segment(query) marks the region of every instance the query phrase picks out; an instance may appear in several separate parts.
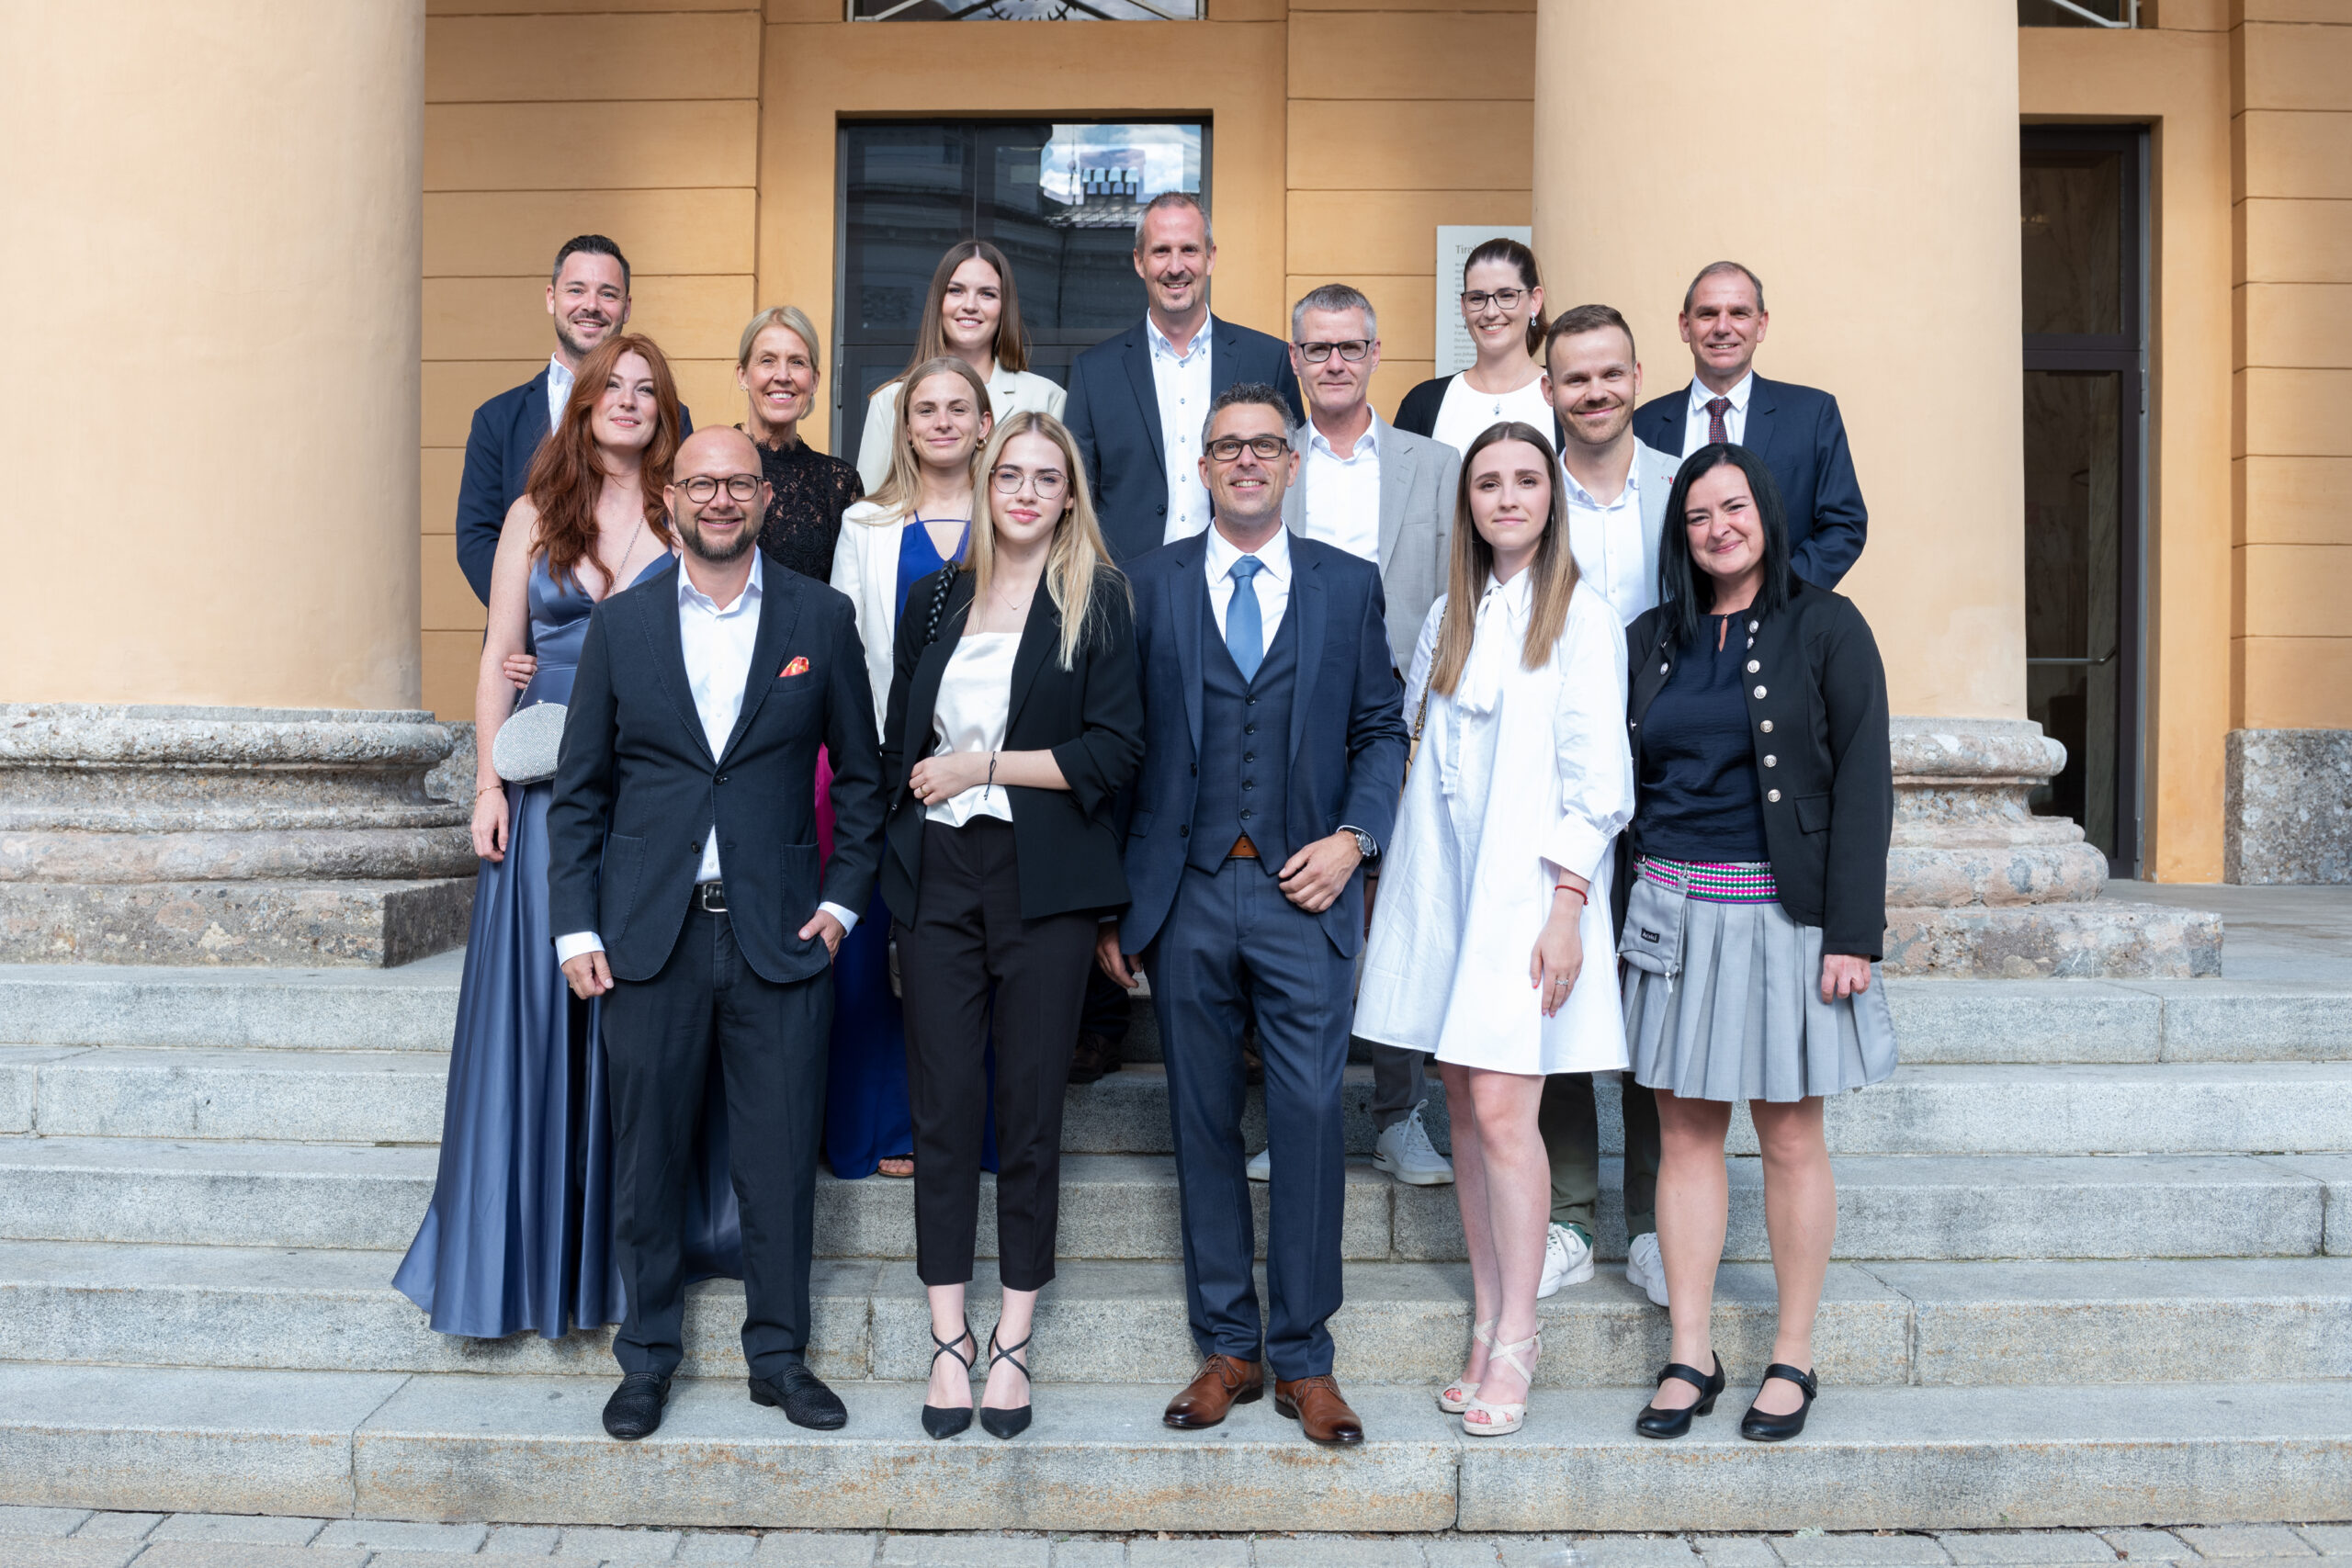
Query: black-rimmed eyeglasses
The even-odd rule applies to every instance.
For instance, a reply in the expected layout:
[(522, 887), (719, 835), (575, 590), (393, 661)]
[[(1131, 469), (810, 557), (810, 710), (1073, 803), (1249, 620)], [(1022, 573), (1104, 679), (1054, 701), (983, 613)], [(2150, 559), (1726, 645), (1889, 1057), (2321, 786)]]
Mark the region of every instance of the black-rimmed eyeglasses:
[(680, 487), (690, 501), (698, 506), (709, 504), (716, 497), (723, 481), (728, 495), (738, 503), (750, 503), (755, 500), (762, 481), (758, 477), (738, 473), (722, 480), (715, 477), (705, 475), (693, 476), (680, 482)]
[(1476, 290), (1464, 291), (1459, 299), (1464, 307), (1474, 313), (1484, 311), (1489, 303), (1506, 312), (1515, 310), (1522, 300), (1528, 297), (1529, 291), (1522, 288), (1507, 288), (1489, 291)]
[(1220, 463), (1230, 463), (1238, 459), (1245, 446), (1260, 459), (1271, 461), (1289, 453), (1290, 444), (1286, 437), (1268, 435), (1246, 439), (1230, 436), (1216, 439), (1206, 444), (1205, 451), (1212, 459)]
[(1354, 362), (1363, 360), (1370, 350), (1370, 343), (1366, 340), (1346, 340), (1338, 342), (1301, 342), (1295, 345), (1304, 360), (1312, 364), (1323, 364), (1335, 350), (1342, 360)]

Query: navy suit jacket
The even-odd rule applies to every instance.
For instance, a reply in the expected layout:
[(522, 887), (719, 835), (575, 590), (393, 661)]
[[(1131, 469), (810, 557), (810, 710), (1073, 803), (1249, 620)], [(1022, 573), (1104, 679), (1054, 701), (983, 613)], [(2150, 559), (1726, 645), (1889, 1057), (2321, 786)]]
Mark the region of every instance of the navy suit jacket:
[[(1288, 541), (1295, 576), (1285, 617), (1296, 617), (1297, 672), (1291, 707), (1285, 834), (1295, 850), (1351, 825), (1387, 843), (1399, 803), (1408, 745), (1400, 683), (1393, 667), (1378, 569), (1346, 551), (1293, 534)], [(1160, 933), (1185, 871), (1197, 796), (1204, 705), (1204, 626), (1212, 624), (1205, 571), (1206, 536), (1197, 536), (1141, 555), (1126, 567), (1136, 599), (1136, 639), (1145, 706), (1144, 763), (1132, 794), (1125, 831), (1125, 869), (1132, 901), (1122, 921), (1122, 951), (1139, 954)], [(1318, 920), (1339, 954), (1354, 957), (1365, 935), (1362, 871)]]
[[(1169, 503), (1164, 443), (1146, 322), (1138, 321), (1132, 328), (1080, 354), (1072, 363), (1063, 419), (1076, 442), (1086, 470), (1100, 525), (1114, 561), (1123, 564), (1163, 545)], [(1298, 386), (1283, 341), (1212, 316), (1205, 330), (1211, 333), (1211, 400), (1235, 384), (1255, 381), (1277, 387), (1290, 406), (1294, 424), (1305, 417)]]
[[(714, 756), (689, 684), (681, 633), (677, 565), (607, 599), (592, 613), (566, 716), (548, 819), (549, 908), (553, 932), (597, 931), (616, 980), (650, 981), (667, 963), (686, 918), (707, 833), (717, 832), (733, 931), (744, 959), (762, 978), (783, 985), (825, 974), (831, 960), (822, 941), (797, 935), (821, 901), (865, 908), (880, 863), (884, 810), (879, 745), (871, 686), (849, 599), (826, 585), (770, 563), (762, 570), (763, 601), (743, 698), (732, 733)], [(813, 779), (820, 743), (831, 759), (835, 847), (820, 871)]]
[[(1757, 375), (1751, 392), (1742, 444), (1763, 460), (1778, 485), (1784, 507), (1794, 572), (1817, 587), (1833, 590), (1863, 551), (1867, 516), (1837, 400), (1827, 392), (1800, 385), (1772, 381)], [(1639, 440), (1670, 456), (1682, 453), (1690, 393), (1688, 383), (1672, 392), (1642, 404), (1632, 426)]]
[[(492, 397), (476, 410), (467, 442), (455, 525), (457, 553), (461, 570), (480, 601), (487, 605), (496, 549), (507, 510), (525, 492), (528, 470), (539, 446), (551, 430), (548, 414), (548, 368), (544, 366), (529, 382)], [(692, 431), (690, 413), (681, 405), (681, 439)]]

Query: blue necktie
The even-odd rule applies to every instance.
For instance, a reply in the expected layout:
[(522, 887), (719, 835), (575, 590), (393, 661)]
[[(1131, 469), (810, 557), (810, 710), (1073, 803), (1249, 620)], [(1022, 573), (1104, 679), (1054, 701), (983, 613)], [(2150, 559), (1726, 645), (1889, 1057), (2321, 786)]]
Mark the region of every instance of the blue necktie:
[(1252, 581), (1264, 564), (1254, 556), (1243, 556), (1229, 568), (1234, 585), (1226, 620), (1226, 643), (1246, 681), (1253, 681), (1264, 656), (1261, 610)]

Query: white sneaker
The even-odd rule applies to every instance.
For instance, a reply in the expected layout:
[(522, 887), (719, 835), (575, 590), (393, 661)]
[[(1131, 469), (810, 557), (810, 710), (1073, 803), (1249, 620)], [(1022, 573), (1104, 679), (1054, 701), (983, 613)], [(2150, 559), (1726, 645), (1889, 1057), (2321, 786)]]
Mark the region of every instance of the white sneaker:
[(1246, 1174), (1249, 1180), (1265, 1182), (1271, 1179), (1270, 1149), (1262, 1149), (1250, 1157), (1246, 1167)]
[(1552, 1296), (1566, 1285), (1583, 1283), (1592, 1279), (1594, 1271), (1592, 1248), (1572, 1228), (1555, 1223), (1549, 1225), (1544, 1269), (1537, 1294), (1539, 1299)]
[(1422, 1104), (1416, 1104), (1407, 1116), (1377, 1134), (1373, 1167), (1403, 1183), (1419, 1186), (1453, 1184), (1454, 1174), (1449, 1160), (1433, 1149), (1421, 1121)]
[(1668, 1288), (1657, 1235), (1654, 1231), (1634, 1238), (1630, 1246), (1625, 1269), (1626, 1279), (1643, 1289), (1653, 1303), (1662, 1307), (1668, 1306)]

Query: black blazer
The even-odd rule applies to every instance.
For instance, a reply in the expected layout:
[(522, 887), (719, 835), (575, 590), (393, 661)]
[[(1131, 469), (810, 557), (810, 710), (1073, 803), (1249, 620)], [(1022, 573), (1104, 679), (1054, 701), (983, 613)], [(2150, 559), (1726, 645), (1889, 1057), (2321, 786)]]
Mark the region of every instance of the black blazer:
[(1396, 428), (1433, 439), (1435, 424), (1451, 376), (1426, 379), (1413, 387), (1400, 401), (1391, 422)]
[[(823, 942), (797, 934), (822, 901), (860, 911), (869, 897), (879, 856), (884, 803), (871, 691), (850, 600), (829, 587), (783, 568), (763, 568), (759, 626), (741, 711), (729, 740), (713, 757), (687, 681), (675, 567), (605, 600), (592, 614), (571, 693), (548, 814), (550, 921), (553, 934), (596, 931), (617, 980), (648, 981), (666, 964), (686, 917), (707, 832), (717, 831), (731, 921), (745, 961), (764, 979), (786, 984), (824, 974), (831, 961)], [(830, 752), (835, 851), (820, 875), (813, 779), (820, 742)]]
[[(1834, 589), (1864, 550), (1867, 516), (1837, 400), (1827, 392), (1800, 385), (1770, 380), (1758, 375), (1752, 387), (1742, 444), (1762, 459), (1772, 474), (1784, 506), (1793, 569), (1799, 577), (1822, 589)], [(1635, 412), (1633, 428), (1638, 440), (1671, 456), (1682, 453), (1690, 392), (1689, 384), (1643, 404)]]
[[(1146, 323), (1139, 320), (1133, 327), (1079, 354), (1071, 366), (1063, 418), (1079, 448), (1105, 542), (1114, 561), (1121, 563), (1163, 545), (1169, 502), (1164, 444)], [(1305, 419), (1300, 393), (1283, 341), (1212, 316), (1204, 331), (1211, 333), (1211, 399), (1238, 383), (1256, 381), (1275, 386), (1290, 405), (1294, 425)], [(1193, 417), (1205, 420), (1206, 408)]]
[[(497, 546), (508, 509), (525, 493), (529, 468), (542, 441), (551, 432), (548, 413), (548, 367), (543, 366), (531, 381), (492, 397), (476, 410), (466, 445), (455, 525), (455, 547), (461, 570), (480, 601), (487, 604)], [(692, 432), (691, 416), (681, 404), (681, 438)]]
[[(1770, 863), (1781, 906), (1799, 924), (1822, 928), (1824, 953), (1881, 958), (1884, 948), (1886, 872), (1894, 803), (1887, 685), (1871, 631), (1849, 599), (1799, 581), (1781, 612), (1755, 618), (1747, 698)], [(1615, 898), (1621, 926), (1642, 829), (1643, 721), (1678, 657), (1662, 608), (1653, 608), (1630, 626), (1629, 736), (1637, 783), (1635, 816), (1621, 841)]]
[[(1032, 919), (1077, 910), (1116, 909), (1129, 899), (1114, 807), (1142, 761), (1143, 722), (1130, 593), (1116, 570), (1101, 570), (1093, 582), (1093, 625), (1067, 671), (1057, 662), (1062, 617), (1047, 591), (1035, 593), (1015, 653), (1004, 750), (1051, 750), (1069, 789), (1006, 788), (1012, 814), (1022, 917)], [(957, 572), (934, 640), (930, 638), (930, 610), (944, 576), (934, 572), (910, 587), (898, 626), (895, 665), (881, 762), (888, 803), (888, 848), (881, 873), (883, 896), (900, 923), (911, 923), (918, 905), (926, 807), (908, 788), (911, 770), (931, 750), (935, 703), (944, 674), (962, 635), (976, 589), (973, 573)]]

